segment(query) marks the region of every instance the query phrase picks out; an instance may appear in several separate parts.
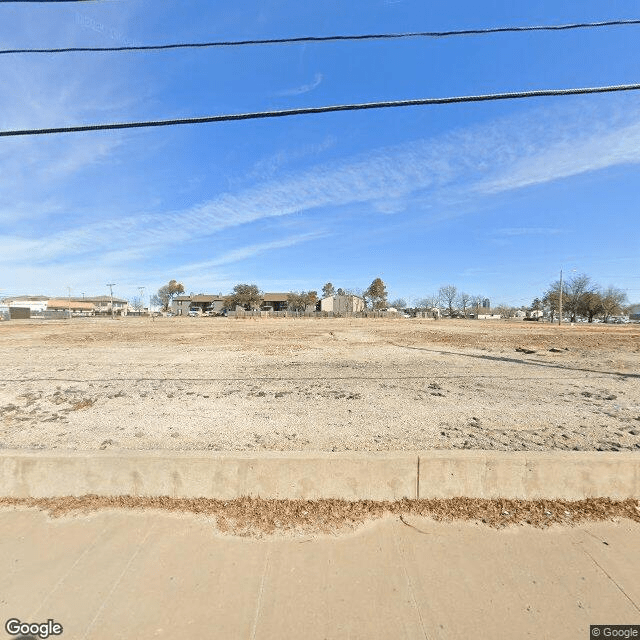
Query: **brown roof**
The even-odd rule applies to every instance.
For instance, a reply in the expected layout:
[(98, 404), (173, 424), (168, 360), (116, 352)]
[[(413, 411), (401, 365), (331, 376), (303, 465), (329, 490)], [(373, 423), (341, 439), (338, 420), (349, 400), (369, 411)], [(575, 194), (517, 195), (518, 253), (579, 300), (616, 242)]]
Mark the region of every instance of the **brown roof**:
[(210, 302), (223, 300), (223, 298), (213, 295), (200, 294), (191, 296), (191, 302)]
[(94, 309), (94, 305), (89, 302), (80, 302), (72, 300), (71, 299), (71, 303), (68, 299), (49, 299), (47, 305), (47, 309), (62, 309), (66, 310), (70, 308), (73, 310), (82, 310), (91, 311)]
[[(110, 303), (111, 301), (111, 296), (109, 295), (99, 296), (87, 296), (83, 298), (73, 298), (72, 296), (72, 301), (87, 302), (97, 303), (101, 302)], [(114, 295), (113, 300), (114, 303), (127, 303), (127, 300), (118, 298)]]
[(286, 301), (289, 294), (285, 293), (265, 293), (262, 298), (264, 302), (273, 302)]

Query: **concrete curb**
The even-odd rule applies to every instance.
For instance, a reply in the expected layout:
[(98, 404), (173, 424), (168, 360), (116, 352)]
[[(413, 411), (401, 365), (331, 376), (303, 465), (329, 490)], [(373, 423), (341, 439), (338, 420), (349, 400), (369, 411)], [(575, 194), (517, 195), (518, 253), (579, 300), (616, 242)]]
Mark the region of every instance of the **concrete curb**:
[(420, 454), (419, 483), (419, 498), (445, 498), (459, 496), (478, 498), (546, 499), (576, 500), (594, 497), (608, 497), (614, 499), (640, 498), (640, 452), (559, 452), (434, 451)]
[(105, 496), (124, 495), (230, 499), (246, 496), (286, 499), (340, 498), (350, 500), (393, 500), (405, 498), (448, 498), (452, 497), (530, 499), (581, 499), (591, 497), (640, 498), (640, 452), (503, 452), (481, 451), (377, 452), (225, 452), (128, 451), (104, 452), (8, 450), (0, 452), (0, 497), (51, 497), (93, 494)]

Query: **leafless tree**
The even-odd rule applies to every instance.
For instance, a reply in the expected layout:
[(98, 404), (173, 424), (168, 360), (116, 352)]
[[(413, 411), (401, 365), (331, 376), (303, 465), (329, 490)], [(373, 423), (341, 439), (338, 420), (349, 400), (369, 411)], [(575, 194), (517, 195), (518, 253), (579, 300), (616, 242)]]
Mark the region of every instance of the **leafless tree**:
[(563, 292), (563, 307), (570, 315), (572, 322), (575, 322), (578, 311), (582, 298), (587, 292), (592, 290), (590, 277), (585, 274), (577, 274), (568, 279), (567, 284), (567, 293), (565, 297)]
[(611, 316), (621, 313), (624, 304), (627, 298), (626, 293), (622, 290), (612, 286), (609, 286), (601, 292), (602, 302), (602, 313), (604, 321), (607, 322)]
[(416, 303), (419, 308), (426, 310), (430, 310), (435, 307), (439, 306), (439, 300), (437, 294), (431, 294), (417, 301)]
[(514, 307), (504, 304), (500, 304), (494, 307), (494, 311), (499, 314), (503, 318), (510, 318), (514, 316), (517, 309)]
[(459, 308), (461, 309), (464, 317), (466, 317), (467, 309), (471, 302), (471, 295), (465, 292), (461, 292), (458, 297), (457, 303)]
[(292, 311), (302, 312), (306, 311), (308, 307), (315, 306), (318, 298), (316, 291), (310, 291), (306, 292), (292, 292), (287, 295), (287, 308)]
[(588, 322), (592, 323), (594, 317), (604, 312), (602, 294), (597, 291), (588, 291), (583, 294), (578, 305), (577, 312), (580, 315), (588, 318)]
[(141, 298), (137, 296), (135, 297), (134, 297), (130, 300), (130, 304), (131, 308), (135, 311), (143, 311), (144, 309), (144, 304)]
[(452, 285), (447, 285), (440, 287), (438, 294), (440, 300), (442, 301), (443, 305), (447, 307), (450, 317), (453, 317), (454, 311), (454, 306), (458, 291), (456, 286)]

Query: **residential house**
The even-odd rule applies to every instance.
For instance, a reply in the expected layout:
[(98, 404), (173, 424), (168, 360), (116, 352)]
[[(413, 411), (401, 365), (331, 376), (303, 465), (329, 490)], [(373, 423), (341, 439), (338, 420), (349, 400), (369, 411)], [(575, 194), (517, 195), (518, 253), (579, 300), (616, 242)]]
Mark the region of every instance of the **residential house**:
[(72, 302), (84, 302), (92, 304), (94, 308), (95, 315), (112, 315), (112, 300), (113, 302), (113, 315), (127, 315), (129, 302), (126, 300), (115, 297), (111, 298), (110, 294), (104, 296), (100, 296), (77, 298), (71, 298)]
[(191, 296), (185, 295), (177, 296), (172, 299), (170, 307), (172, 312), (176, 315), (181, 316), (187, 316), (191, 305)]
[(262, 300), (261, 309), (267, 311), (283, 311), (287, 309), (288, 303), (288, 293), (264, 293)]
[(171, 311), (176, 315), (183, 316), (187, 316), (190, 309), (198, 309), (201, 314), (208, 313), (220, 313), (224, 307), (224, 299), (221, 295), (199, 294), (194, 295), (188, 295), (176, 296), (171, 303)]

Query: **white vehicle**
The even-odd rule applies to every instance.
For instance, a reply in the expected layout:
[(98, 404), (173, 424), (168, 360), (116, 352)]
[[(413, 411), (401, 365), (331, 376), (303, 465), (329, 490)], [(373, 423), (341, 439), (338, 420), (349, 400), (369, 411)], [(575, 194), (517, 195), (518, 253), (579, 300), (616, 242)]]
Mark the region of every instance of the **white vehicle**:
[(189, 309), (188, 316), (191, 317), (197, 317), (202, 314), (200, 309), (196, 307), (193, 307)]

